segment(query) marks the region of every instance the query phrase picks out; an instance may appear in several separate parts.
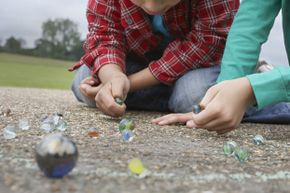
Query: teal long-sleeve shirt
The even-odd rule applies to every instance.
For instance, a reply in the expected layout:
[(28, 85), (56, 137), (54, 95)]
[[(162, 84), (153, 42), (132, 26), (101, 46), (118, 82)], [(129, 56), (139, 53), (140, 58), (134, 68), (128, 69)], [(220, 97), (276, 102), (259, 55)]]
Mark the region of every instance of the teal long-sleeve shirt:
[(271, 71), (259, 74), (255, 73), (255, 69), (261, 49), (262, 45), (267, 39), (276, 17), (281, 9), (282, 11), (282, 15), (284, 38), (285, 45), (289, 63), (290, 55), (290, 0), (243, 0), (241, 4), (230, 31), (228, 37), (221, 65), (221, 72), (218, 78), (217, 82), (220, 82), (224, 80), (233, 79), (246, 76), (250, 81), (257, 103), (257, 107), (260, 109), (268, 105), (284, 101), (290, 101), (290, 67), (278, 67)]

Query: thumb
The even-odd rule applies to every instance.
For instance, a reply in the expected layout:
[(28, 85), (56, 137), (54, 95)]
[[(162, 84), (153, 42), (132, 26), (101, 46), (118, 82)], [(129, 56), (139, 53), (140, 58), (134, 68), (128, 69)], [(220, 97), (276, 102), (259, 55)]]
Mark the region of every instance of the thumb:
[(81, 87), (81, 91), (84, 95), (89, 97), (91, 98), (95, 98), (95, 96), (96, 96), (103, 85), (101, 84), (96, 87), (91, 86), (87, 84), (82, 84)]

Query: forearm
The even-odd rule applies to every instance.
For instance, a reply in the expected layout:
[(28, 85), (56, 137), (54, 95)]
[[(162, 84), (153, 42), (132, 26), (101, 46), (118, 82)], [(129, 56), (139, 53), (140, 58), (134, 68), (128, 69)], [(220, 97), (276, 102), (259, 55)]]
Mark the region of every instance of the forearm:
[(152, 74), (149, 69), (150, 68), (146, 68), (142, 70), (129, 76), (130, 86), (130, 92), (132, 92), (146, 88), (160, 83)]
[(122, 76), (126, 76), (122, 71), (120, 67), (116, 64), (107, 64), (103, 66), (102, 66), (98, 72), (98, 76), (101, 82), (104, 83), (108, 82), (113, 77)]

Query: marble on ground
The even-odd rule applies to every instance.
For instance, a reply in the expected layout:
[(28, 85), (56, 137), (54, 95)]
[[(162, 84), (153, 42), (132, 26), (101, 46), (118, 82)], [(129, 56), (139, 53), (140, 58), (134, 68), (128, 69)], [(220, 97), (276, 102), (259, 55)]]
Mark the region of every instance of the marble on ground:
[[(243, 124), (234, 131), (225, 135), (219, 135), (200, 129), (189, 129), (182, 125), (166, 126), (159, 126), (151, 124), (150, 119), (164, 114), (156, 112), (129, 111), (124, 115), (133, 119), (136, 124), (135, 137), (133, 141), (129, 143), (123, 142), (116, 128), (120, 119), (115, 119), (104, 115), (95, 109), (88, 108), (77, 102), (69, 91), (33, 89), (7, 88), (1, 87), (0, 92), (1, 109), (10, 108), (12, 112), (10, 117), (0, 116), (0, 193), (18, 192), (16, 193), (77, 192), (87, 193), (100, 192), (115, 193), (170, 192), (207, 193), (218, 192), (222, 193), (245, 192), (290, 192), (290, 125)], [(50, 179), (44, 176), (37, 166), (34, 157), (35, 147), (46, 134), (40, 128), (40, 121), (43, 116), (51, 114), (56, 112), (62, 113), (68, 124), (68, 129), (63, 133), (71, 138), (77, 145), (79, 152), (79, 157), (77, 165), (69, 175), (61, 179)], [(229, 140), (233, 140), (250, 150), (250, 158), (246, 163), (241, 163), (232, 157), (227, 157), (223, 154), (222, 145)], [(4, 126), (9, 123), (16, 124), (20, 118), (27, 118), (32, 126), (29, 131), (18, 131), (16, 139), (5, 140), (2, 134)], [(143, 179), (139, 179), (128, 172), (127, 165), (129, 160), (136, 157), (140, 158), (146, 167), (151, 171), (151, 175)], [(255, 145), (252, 140), (256, 134), (260, 134), (267, 138), (266, 144), (262, 146)], [(90, 138), (87, 133), (87, 128), (94, 127), (99, 128), (100, 136), (96, 138)]]

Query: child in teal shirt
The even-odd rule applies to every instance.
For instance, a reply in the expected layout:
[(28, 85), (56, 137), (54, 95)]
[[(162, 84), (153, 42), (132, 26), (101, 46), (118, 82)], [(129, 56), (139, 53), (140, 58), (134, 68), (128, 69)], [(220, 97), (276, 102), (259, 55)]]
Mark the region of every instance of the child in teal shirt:
[[(246, 111), (250, 105), (256, 105), (259, 110), (264, 109), (262, 112), (264, 123), (276, 116), (276, 123), (290, 123), (290, 114), (289, 105), (285, 103), (278, 103), (281, 102), (290, 101), (290, 71), (289, 67), (277, 67), (270, 71), (262, 73), (255, 73), (256, 66), (261, 49), (262, 44), (266, 41), (275, 19), (281, 9), (282, 10), (283, 24), (283, 29), (288, 60), (290, 56), (290, 0), (270, 0), (266, 1), (254, 0), (243, 0), (230, 31), (222, 61), (221, 72), (217, 80), (218, 84), (209, 89), (200, 104), (204, 109), (201, 113), (192, 115), (192, 113), (182, 114), (172, 114), (153, 120), (153, 122), (162, 125), (178, 122), (186, 122), (188, 127), (192, 127), (205, 128), (210, 131), (216, 131), (219, 133), (225, 133), (237, 127), (241, 121)], [(249, 116), (243, 120), (252, 120)]]

